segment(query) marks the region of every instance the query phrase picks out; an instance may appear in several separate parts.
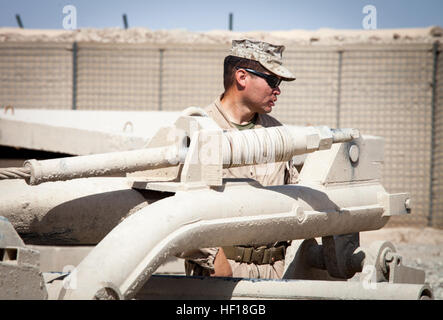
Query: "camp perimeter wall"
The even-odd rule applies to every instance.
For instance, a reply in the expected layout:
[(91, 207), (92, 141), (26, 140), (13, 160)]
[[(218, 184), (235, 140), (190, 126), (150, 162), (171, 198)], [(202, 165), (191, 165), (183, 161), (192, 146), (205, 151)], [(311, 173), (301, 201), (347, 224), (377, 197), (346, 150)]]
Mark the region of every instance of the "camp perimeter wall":
[[(297, 80), (281, 84), (282, 93), (272, 114), (286, 124), (358, 128), (362, 134), (381, 136), (385, 139), (385, 158), (382, 183), (390, 193), (409, 192), (412, 197), (412, 214), (405, 217), (393, 217), (388, 224), (443, 227), (443, 63), (442, 46), (437, 43), (416, 44), (366, 44), (286, 46), (283, 58), (289, 69), (295, 72)], [(0, 103), (1, 107), (94, 110), (155, 110), (176, 111), (191, 106), (207, 106), (223, 91), (222, 83), (223, 59), (227, 54), (229, 45), (133, 44), (4, 42), (0, 45)]]

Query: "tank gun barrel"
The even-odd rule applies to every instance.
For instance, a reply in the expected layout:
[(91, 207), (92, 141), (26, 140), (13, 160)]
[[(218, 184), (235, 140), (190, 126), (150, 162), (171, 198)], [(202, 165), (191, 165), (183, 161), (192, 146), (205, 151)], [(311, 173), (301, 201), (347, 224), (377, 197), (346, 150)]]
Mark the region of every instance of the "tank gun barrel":
[[(278, 127), (262, 128), (250, 130), (221, 132), (217, 131), (221, 137), (220, 144), (224, 168), (239, 166), (286, 161), (290, 160), (293, 156), (331, 148), (332, 143), (347, 142), (359, 137), (358, 129), (331, 129), (327, 127), (311, 127), (277, 126)], [(188, 148), (182, 144), (174, 144), (169, 146), (159, 147), (151, 147), (129, 151), (107, 153), (83, 156), (69, 157), (38, 161), (34, 159), (25, 161), (23, 169), (26, 174), (9, 174), (0, 172), (0, 178), (24, 178), (30, 186), (49, 181), (60, 181), (81, 178), (102, 176), (119, 173), (125, 173), (176, 166), (185, 161)], [(210, 141), (206, 147), (213, 148)], [(217, 150), (216, 145), (213, 150)]]

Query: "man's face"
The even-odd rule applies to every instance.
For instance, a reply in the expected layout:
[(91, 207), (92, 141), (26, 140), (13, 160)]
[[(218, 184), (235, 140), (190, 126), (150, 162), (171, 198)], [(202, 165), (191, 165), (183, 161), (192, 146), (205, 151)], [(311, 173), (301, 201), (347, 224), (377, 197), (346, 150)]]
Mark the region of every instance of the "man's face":
[[(245, 89), (245, 100), (253, 111), (262, 114), (271, 112), (277, 100), (277, 96), (281, 93), (279, 86), (272, 88), (271, 87), (264, 78), (248, 73), (247, 82)], [(264, 73), (270, 75), (270, 72)]]

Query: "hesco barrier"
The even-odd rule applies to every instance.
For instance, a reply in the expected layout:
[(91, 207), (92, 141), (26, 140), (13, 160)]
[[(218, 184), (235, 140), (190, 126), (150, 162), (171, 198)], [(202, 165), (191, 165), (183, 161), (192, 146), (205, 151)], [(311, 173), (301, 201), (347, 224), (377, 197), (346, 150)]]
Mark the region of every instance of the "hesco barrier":
[(432, 167), (432, 177), (431, 181), (432, 189), (432, 193), (430, 196), (432, 203), (431, 217), (429, 225), (434, 225), (440, 228), (443, 228), (443, 55), (441, 52), (443, 47), (441, 44), (438, 50), (435, 54), (436, 73), (435, 76), (436, 81), (435, 92), (435, 97), (433, 117), (433, 132), (432, 130), (433, 138)]
[[(442, 44), (430, 44), (366, 45), (362, 44), (335, 46), (288, 46), (283, 54), (286, 65), (296, 74), (297, 80), (281, 84), (282, 93), (272, 114), (286, 124), (305, 125), (326, 125), (332, 127), (355, 127), (365, 134), (385, 137), (385, 159), (382, 182), (388, 192), (410, 192), (413, 202), (413, 211), (409, 217), (391, 218), (390, 225), (409, 225), (443, 227), (443, 69)], [(181, 45), (69, 43), (2, 42), (0, 46), (0, 106), (4, 107), (94, 110), (153, 110), (176, 111), (191, 106), (206, 106), (222, 93), (223, 58), (227, 55), (229, 46), (211, 45)]]

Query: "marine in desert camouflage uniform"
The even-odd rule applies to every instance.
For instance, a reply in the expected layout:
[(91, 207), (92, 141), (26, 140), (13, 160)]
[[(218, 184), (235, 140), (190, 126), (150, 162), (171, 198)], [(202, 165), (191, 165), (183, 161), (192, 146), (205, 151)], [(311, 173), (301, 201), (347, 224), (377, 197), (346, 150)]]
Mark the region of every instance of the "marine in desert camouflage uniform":
[[(279, 121), (269, 115), (281, 92), (279, 86), (282, 81), (290, 81), (295, 80), (294, 76), (282, 63), (282, 53), (285, 46), (278, 46), (259, 41), (243, 40), (233, 40), (230, 54), (224, 60), (224, 82), (225, 92), (205, 109), (209, 116), (224, 130), (241, 130), (282, 125)], [(259, 244), (251, 246), (237, 246), (218, 248), (204, 248), (192, 250), (183, 253), (181, 257), (186, 259), (185, 265), (186, 275), (212, 276), (229, 276), (249, 278), (281, 278), (283, 273), (285, 252), (288, 242), (283, 242), (268, 244)], [(298, 175), (297, 170), (292, 162), (280, 162), (230, 168), (223, 170), (223, 178), (248, 178), (256, 180), (264, 186), (296, 183)]]

